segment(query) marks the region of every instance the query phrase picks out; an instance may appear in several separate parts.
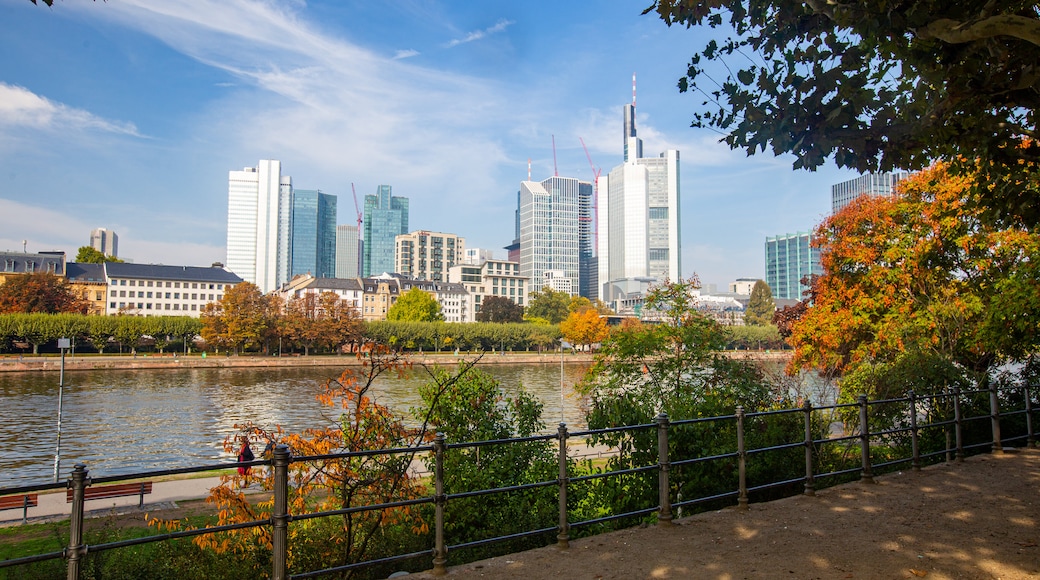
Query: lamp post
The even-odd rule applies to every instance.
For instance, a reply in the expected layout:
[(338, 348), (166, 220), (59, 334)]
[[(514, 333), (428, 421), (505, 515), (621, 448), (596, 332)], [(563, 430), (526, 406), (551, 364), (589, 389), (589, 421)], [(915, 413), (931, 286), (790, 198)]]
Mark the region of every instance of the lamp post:
[(59, 379), (59, 396), (58, 407), (57, 430), (57, 438), (54, 463), (54, 482), (57, 483), (59, 475), (60, 453), (61, 432), (63, 397), (63, 382), (64, 376), (65, 354), (66, 349), (70, 348), (70, 339), (61, 337), (58, 341), (58, 346), (61, 352), (61, 361)]
[(560, 383), (561, 411), (561, 423), (565, 423), (564, 412), (565, 408), (564, 385), (564, 349), (573, 346), (565, 340), (561, 338), (560, 346), (561, 358)]

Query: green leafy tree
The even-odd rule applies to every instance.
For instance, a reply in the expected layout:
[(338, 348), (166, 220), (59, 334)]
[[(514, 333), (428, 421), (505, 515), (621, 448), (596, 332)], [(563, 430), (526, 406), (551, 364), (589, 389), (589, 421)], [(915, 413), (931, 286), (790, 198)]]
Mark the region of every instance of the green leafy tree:
[(865, 172), (923, 169), (935, 159), (981, 161), (976, 181), (979, 201), (990, 217), (1035, 227), (1040, 221), (1040, 205), (1033, 203), (1040, 191), (1040, 180), (1028, 164), (1040, 161), (1037, 127), (1036, 105), (1040, 102), (1040, 75), (1035, 72), (1040, 56), (1040, 16), (1033, 1), (995, 0), (984, 2), (949, 2), (937, 0), (833, 2), (768, 0), (751, 4), (738, 0), (655, 0), (647, 12), (655, 11), (668, 25), (703, 26), (725, 30), (721, 43), (716, 34), (692, 58), (685, 76), (679, 79), (679, 90), (701, 93), (702, 101), (692, 125), (722, 131), (724, 142), (751, 155), (770, 148), (774, 154), (793, 153), (795, 168), (815, 169), (832, 157), (839, 166)]
[[(644, 299), (645, 308), (660, 314), (657, 324), (634, 324), (614, 332), (603, 343), (599, 354), (577, 389), (589, 397), (587, 420), (590, 429), (653, 423), (662, 411), (673, 420), (729, 415), (740, 405), (750, 412), (767, 410), (787, 402), (784, 392), (773, 388), (756, 365), (719, 354), (726, 338), (722, 327), (697, 311), (692, 290), (698, 287), (696, 278), (652, 287)], [(670, 455), (676, 460), (732, 452), (735, 438), (732, 423), (710, 423), (678, 428), (669, 436)], [(619, 449), (620, 453), (607, 461), (609, 470), (619, 470), (651, 464), (657, 459), (657, 434), (646, 429), (594, 435), (593, 441)], [(674, 469), (671, 482), (673, 497), (705, 497), (736, 488), (735, 474), (726, 467), (711, 465)], [(630, 511), (656, 503), (656, 477), (633, 476), (605, 481), (598, 490), (600, 503), (621, 511)], [(788, 417), (749, 429), (749, 439), (762, 446), (764, 441), (779, 441), (781, 436), (796, 437), (802, 427), (799, 417)], [(787, 469), (792, 477), (797, 476), (796, 461), (777, 455), (754, 469)]]
[[(418, 421), (427, 421), (431, 430), (444, 434), (447, 442), (453, 444), (533, 436), (544, 428), (541, 418), (543, 405), (521, 387), (507, 395), (492, 376), (461, 364), (454, 377), (442, 369), (435, 370), (433, 381), (419, 389), (423, 404), (412, 411)], [(446, 452), (444, 460), (445, 492), (451, 494), (552, 480), (557, 477), (558, 467), (554, 442), (542, 440), (491, 446), (452, 448)], [(514, 493), (506, 500), (500, 497), (482, 496), (454, 500), (449, 504), (445, 530), (450, 543), (455, 544), (552, 526), (558, 519), (558, 504), (555, 491), (543, 488)], [(508, 546), (506, 552), (544, 545), (544, 541), (530, 540)], [(497, 551), (482, 552), (475, 557), (485, 557), (503, 552), (501, 548)], [(427, 468), (433, 469), (433, 459), (428, 459)]]
[(131, 352), (135, 353), (140, 340), (146, 333), (145, 322), (144, 318), (136, 316), (117, 316), (114, 331), (114, 337), (121, 347), (125, 346), (129, 347)]
[(776, 308), (769, 286), (763, 280), (757, 280), (753, 286), (748, 305), (746, 309), (744, 318), (745, 324), (756, 326), (765, 326), (771, 324)]
[(75, 262), (80, 263), (85, 263), (102, 264), (108, 262), (122, 263), (124, 261), (114, 256), (107, 255), (96, 249), (90, 246), (81, 246), (78, 250), (76, 257)]
[(532, 321), (536, 319), (542, 319), (551, 324), (558, 324), (567, 318), (570, 313), (571, 296), (567, 293), (562, 291), (556, 291), (548, 287), (530, 292), (528, 304), (525, 313), (525, 319)]
[(65, 280), (46, 271), (21, 275), (10, 275), (0, 287), (0, 313), (50, 313), (69, 312), (85, 314), (87, 310), (87, 303), (74, 295)]
[(513, 322), (519, 323), (523, 321), (523, 307), (517, 304), (508, 298), (499, 296), (485, 296), (480, 306), (480, 310), (476, 316), (478, 322), (506, 323)]
[(98, 352), (103, 354), (105, 349), (108, 345), (109, 340), (114, 337), (117, 319), (109, 316), (90, 316), (87, 332), (87, 336), (91, 344)]
[(440, 304), (428, 293), (418, 288), (413, 288), (399, 298), (387, 313), (387, 320), (394, 321), (415, 321), (419, 322), (430, 321), (442, 321), (443, 317)]

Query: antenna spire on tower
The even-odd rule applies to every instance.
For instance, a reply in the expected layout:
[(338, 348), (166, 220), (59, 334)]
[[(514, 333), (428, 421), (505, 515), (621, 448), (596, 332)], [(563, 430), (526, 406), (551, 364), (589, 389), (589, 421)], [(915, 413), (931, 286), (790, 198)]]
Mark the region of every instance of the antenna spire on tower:
[(531, 181), (531, 158), (528, 158), (527, 177), (527, 181)]
[(632, 79), (632, 105), (634, 109), (636, 105), (636, 74), (637, 73), (633, 72)]

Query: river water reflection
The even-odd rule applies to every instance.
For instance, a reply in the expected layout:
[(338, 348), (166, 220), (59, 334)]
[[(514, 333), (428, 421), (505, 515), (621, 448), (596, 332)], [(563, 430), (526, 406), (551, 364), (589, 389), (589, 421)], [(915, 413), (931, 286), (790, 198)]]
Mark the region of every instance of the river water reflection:
[[(142, 370), (138, 371), (85, 371), (66, 373), (61, 430), (60, 477), (64, 479), (75, 463), (86, 463), (95, 477), (203, 464), (230, 459), (221, 446), (225, 438), (236, 431), (233, 425), (250, 422), (270, 428), (280, 425), (288, 432), (328, 424), (327, 412), (315, 399), (327, 379), (340, 371), (334, 367), (323, 368)], [(0, 488), (52, 482), (57, 438), (58, 373), (0, 373)], [(551, 431), (562, 418), (572, 430), (583, 427), (582, 414), (572, 388), (579, 379), (586, 365), (568, 364), (562, 368), (563, 386), (561, 398), (561, 365), (557, 362), (522, 365), (484, 365), (479, 368), (497, 377), (507, 394), (521, 384), (544, 403), (543, 420)], [(376, 400), (404, 413), (419, 402), (418, 387), (429, 380), (421, 369), (402, 379), (390, 372), (379, 379), (372, 392)]]

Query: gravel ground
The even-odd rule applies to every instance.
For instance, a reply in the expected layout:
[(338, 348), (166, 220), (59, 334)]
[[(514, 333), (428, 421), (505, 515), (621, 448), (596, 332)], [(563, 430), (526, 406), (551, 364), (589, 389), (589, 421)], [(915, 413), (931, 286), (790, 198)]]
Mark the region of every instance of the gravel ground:
[[(549, 547), (449, 568), (447, 578), (465, 580), (482, 578), (535, 580), (555, 578), (582, 579), (658, 579), (701, 578), (727, 580), (767, 578), (814, 579), (1040, 579), (1040, 449), (1018, 449), (996, 454), (970, 457), (962, 463), (936, 465), (917, 472), (905, 471), (876, 478), (874, 484), (853, 483), (818, 491), (815, 497), (799, 496), (751, 506), (746, 512), (731, 508), (677, 520), (673, 526), (635, 528), (573, 541), (567, 550)], [(417, 580), (439, 578), (428, 572), (405, 576)]]

